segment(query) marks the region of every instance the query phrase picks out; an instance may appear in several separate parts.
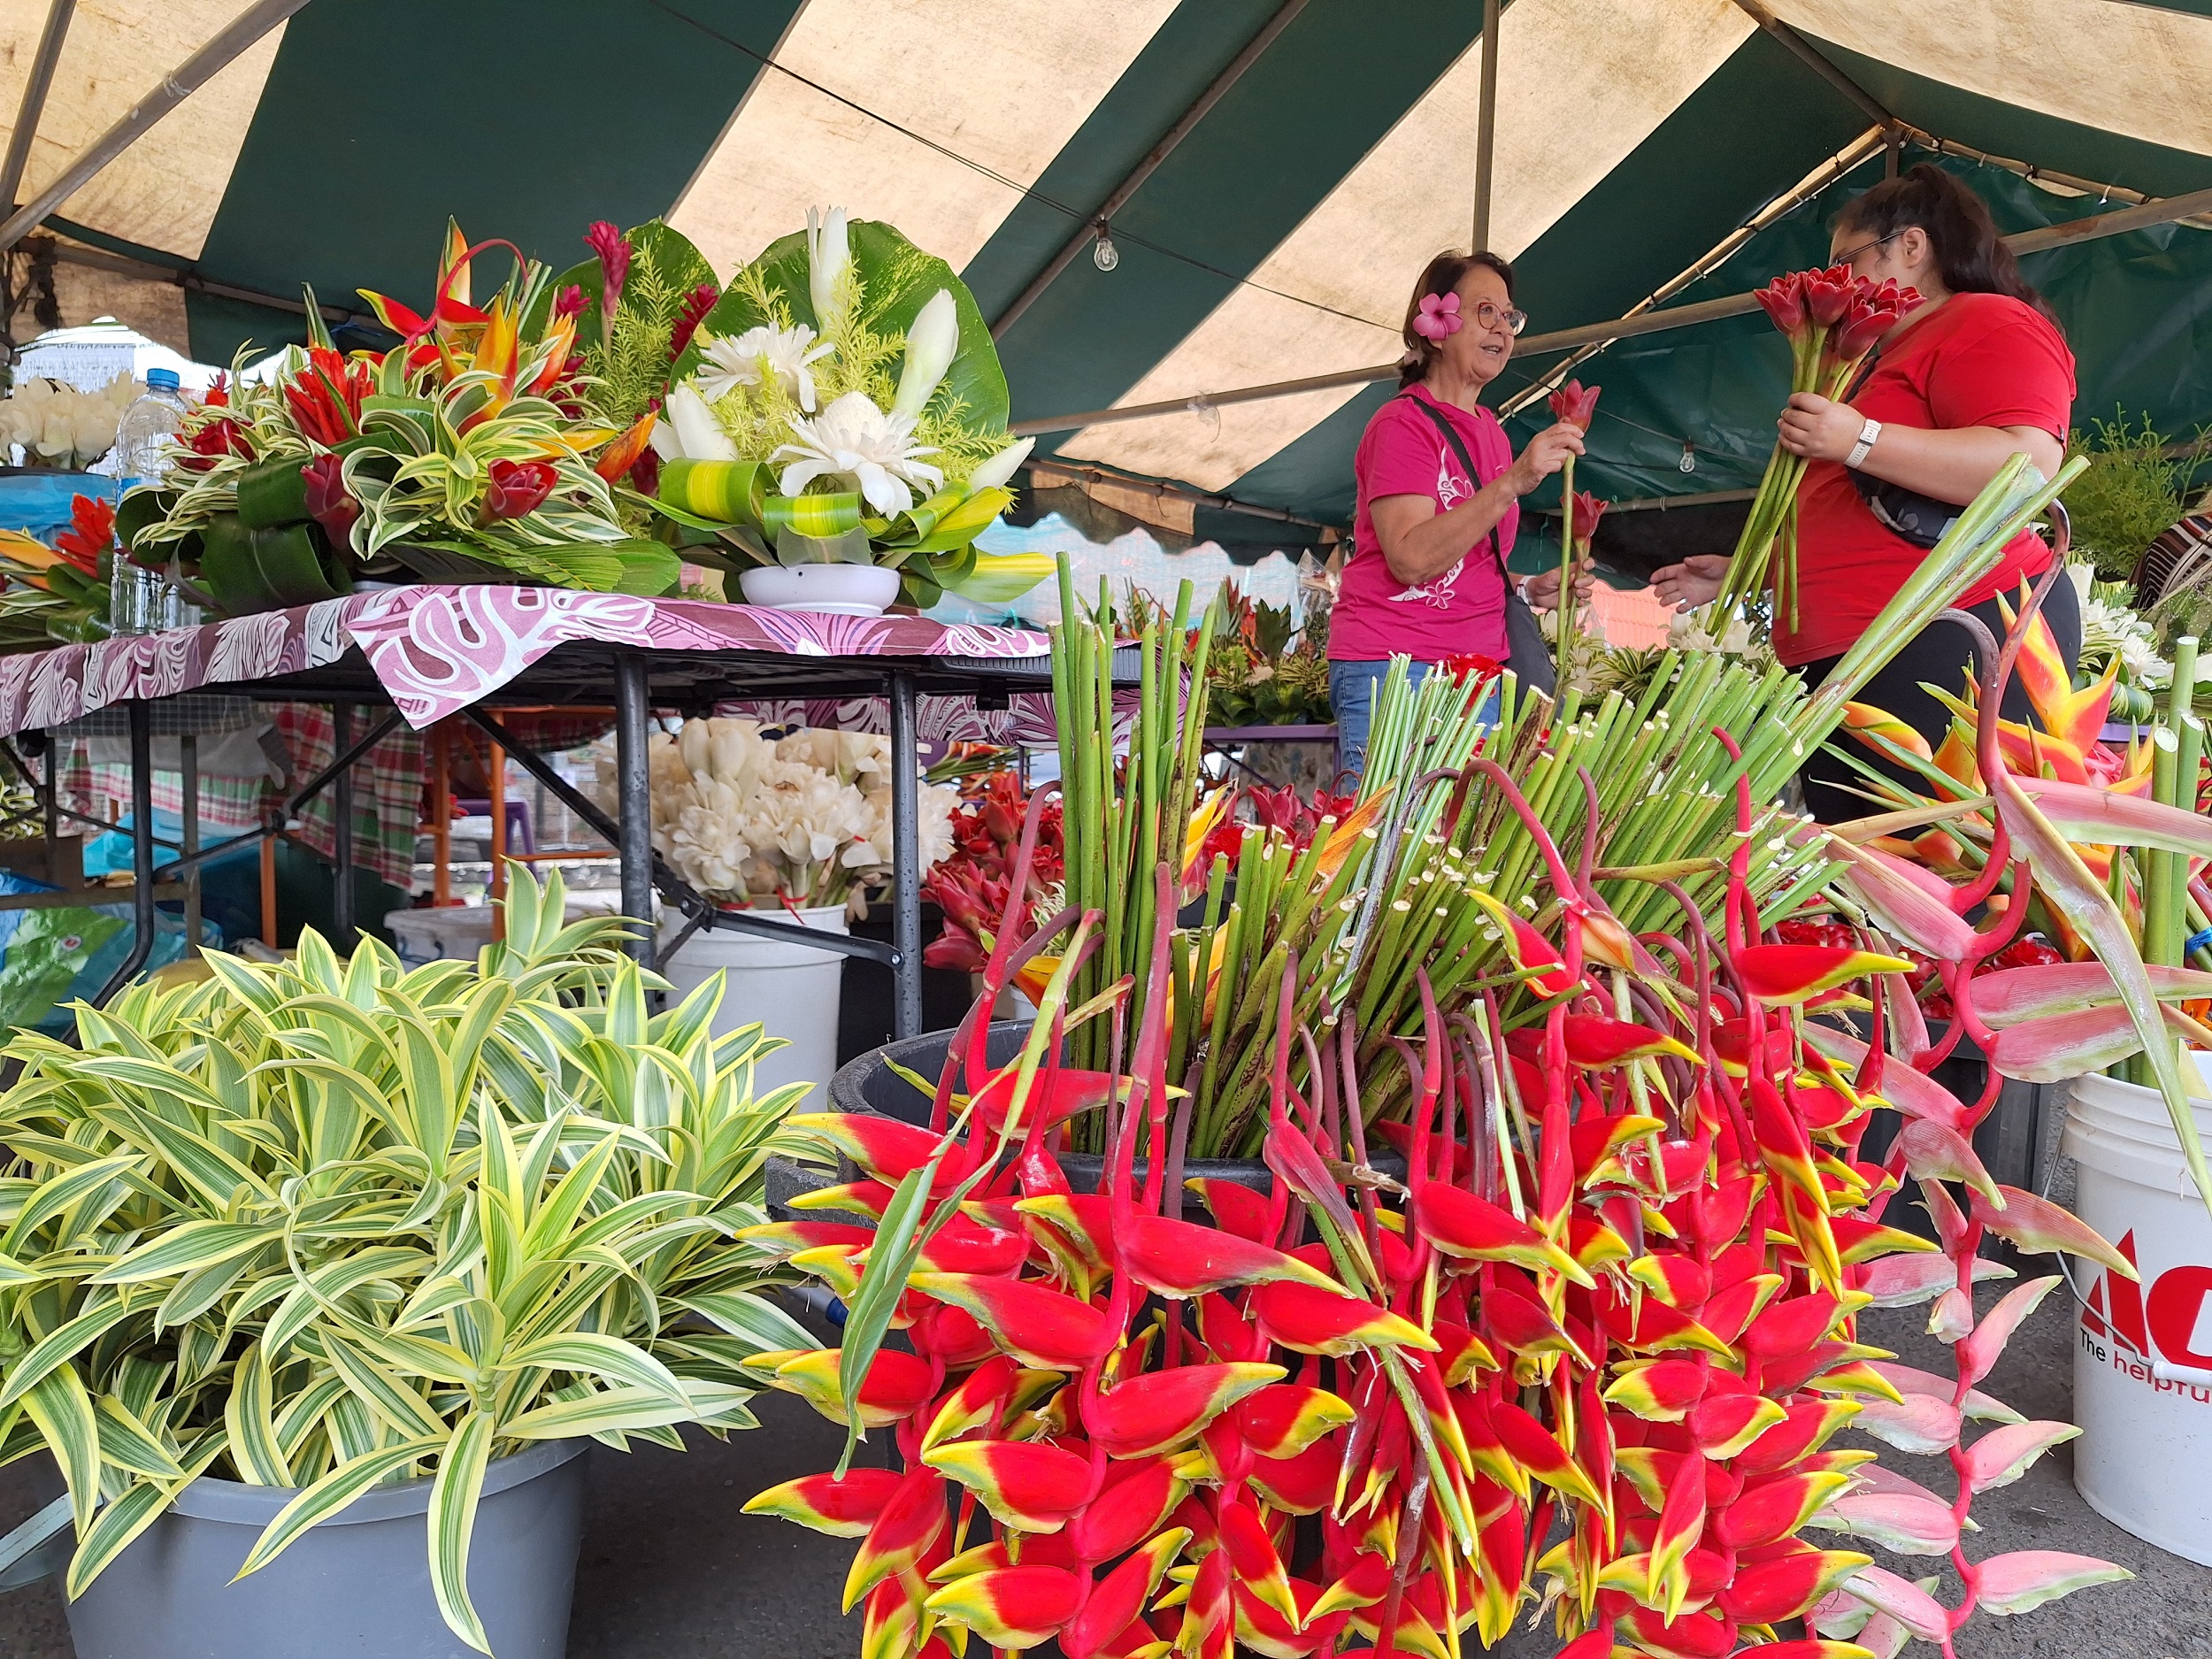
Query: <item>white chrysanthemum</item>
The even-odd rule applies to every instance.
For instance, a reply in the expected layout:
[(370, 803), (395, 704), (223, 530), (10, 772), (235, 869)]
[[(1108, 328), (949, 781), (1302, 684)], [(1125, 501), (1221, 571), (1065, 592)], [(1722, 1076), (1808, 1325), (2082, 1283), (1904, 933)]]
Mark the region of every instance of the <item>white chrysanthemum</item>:
[(906, 416), (887, 415), (862, 391), (847, 392), (816, 418), (793, 417), (789, 422), (797, 441), (780, 446), (771, 457), (772, 462), (789, 459), (778, 481), (782, 495), (796, 497), (817, 478), (832, 477), (856, 488), (874, 511), (889, 516), (913, 506), (916, 488), (933, 493), (943, 484), (942, 470), (919, 458), (937, 452), (933, 448), (914, 444), (914, 421)]
[(703, 347), (703, 362), (695, 377), (699, 394), (710, 405), (738, 388), (761, 385), (773, 377), (809, 414), (815, 411), (817, 392), (810, 365), (834, 349), (831, 342), (818, 340), (812, 326), (799, 323), (787, 330), (764, 324), (733, 337), (717, 337)]

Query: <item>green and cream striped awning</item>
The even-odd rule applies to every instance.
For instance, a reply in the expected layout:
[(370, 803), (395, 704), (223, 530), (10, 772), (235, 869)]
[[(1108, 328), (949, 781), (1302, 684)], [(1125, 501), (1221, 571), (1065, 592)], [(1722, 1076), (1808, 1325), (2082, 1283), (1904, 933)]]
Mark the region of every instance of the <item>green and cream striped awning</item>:
[[(1405, 293), (1428, 255), (1470, 240), (1484, 109), (1481, 0), (0, 0), (0, 117), (52, 71), (27, 149), (15, 134), (17, 226), (53, 233), (65, 322), (107, 312), (205, 361), (298, 337), (300, 284), (338, 308), (361, 286), (423, 300), (445, 219), (565, 265), (588, 220), (669, 219), (726, 272), (823, 204), (890, 221), (959, 268), (999, 331), (1018, 420), (1041, 429), (1039, 475), (1231, 541), (1294, 542), (1349, 517), (1353, 442), (1385, 387), (1357, 374), (1394, 357)], [(2082, 361), (2080, 414), (2124, 408), (2184, 436), (2212, 416), (2212, 373), (2201, 350), (2212, 235), (2145, 203), (2212, 188), (2212, 0), (1511, 0), (1498, 26), (1489, 242), (1518, 264), (1533, 346), (1509, 370), (1503, 402), (1563, 361), (1558, 337), (1594, 355), (1573, 372), (1607, 387), (1586, 478), (1616, 497), (1694, 496), (1748, 486), (1765, 454), (1786, 358), (1755, 315), (1639, 334), (1594, 327), (1641, 311), (1727, 312), (1719, 301), (1824, 251), (1828, 212), (1893, 161), (1937, 153), (1987, 194), (2007, 231), (2032, 232), (2116, 212), (2162, 222), (2097, 239), (2044, 237), (2028, 268), (2058, 305)], [(203, 83), (81, 183), (70, 170), (167, 81)], [(1317, 379), (1322, 386), (1240, 402), (1223, 394)], [(1119, 261), (1092, 257), (1102, 222)]]

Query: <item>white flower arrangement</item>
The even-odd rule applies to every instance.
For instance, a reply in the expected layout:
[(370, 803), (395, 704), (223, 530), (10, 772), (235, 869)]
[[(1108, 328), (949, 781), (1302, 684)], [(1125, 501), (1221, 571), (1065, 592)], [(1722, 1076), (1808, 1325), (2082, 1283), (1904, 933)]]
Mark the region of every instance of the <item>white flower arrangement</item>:
[(35, 378), (23, 381), (0, 405), (0, 449), (20, 445), (27, 462), (74, 471), (86, 470), (107, 454), (115, 442), (118, 421), (142, 389), (137, 380), (128, 372), (119, 373), (98, 391), (84, 392), (50, 379)]
[[(653, 845), (683, 879), (717, 903), (739, 908), (805, 908), (842, 903), (864, 914), (866, 890), (891, 879), (893, 856), (890, 750), (887, 739), (872, 734), (803, 728), (771, 739), (753, 719), (717, 718), (687, 721), (678, 736), (656, 733), (649, 752)], [(920, 874), (950, 853), (957, 787), (919, 785)]]
[(2081, 669), (2098, 674), (2116, 657), (2124, 680), (2148, 693), (2170, 685), (2173, 665), (2158, 652), (2155, 634), (2151, 626), (2124, 602), (2128, 585), (2099, 580), (2093, 565), (2070, 561), (2068, 571), (2079, 596), (2082, 622)]

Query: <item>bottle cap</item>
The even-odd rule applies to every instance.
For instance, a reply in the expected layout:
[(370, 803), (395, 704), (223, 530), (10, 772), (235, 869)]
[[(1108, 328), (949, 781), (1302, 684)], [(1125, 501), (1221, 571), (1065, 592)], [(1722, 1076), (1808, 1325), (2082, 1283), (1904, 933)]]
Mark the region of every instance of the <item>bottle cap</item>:
[(145, 376), (146, 383), (150, 390), (177, 391), (180, 386), (180, 379), (176, 372), (166, 368), (156, 367), (148, 370)]

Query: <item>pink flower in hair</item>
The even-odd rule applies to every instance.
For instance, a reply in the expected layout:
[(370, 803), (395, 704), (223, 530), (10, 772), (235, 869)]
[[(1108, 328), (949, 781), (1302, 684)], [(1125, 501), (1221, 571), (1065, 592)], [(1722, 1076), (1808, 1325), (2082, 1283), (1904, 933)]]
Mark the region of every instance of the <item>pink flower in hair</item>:
[(1422, 296), (1417, 313), (1412, 322), (1413, 331), (1428, 340), (1440, 342), (1463, 327), (1463, 319), (1459, 315), (1460, 297), (1455, 292), (1440, 296), (1432, 294)]

